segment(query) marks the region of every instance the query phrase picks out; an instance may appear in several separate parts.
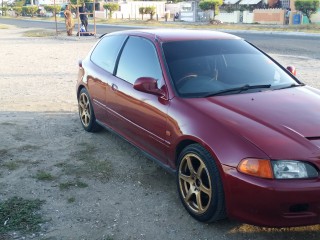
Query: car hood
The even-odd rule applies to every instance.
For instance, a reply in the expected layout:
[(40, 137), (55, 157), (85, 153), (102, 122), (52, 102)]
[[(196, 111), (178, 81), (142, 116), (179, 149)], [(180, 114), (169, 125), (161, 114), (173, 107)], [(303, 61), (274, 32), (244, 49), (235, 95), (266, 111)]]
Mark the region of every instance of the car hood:
[[(204, 99), (205, 104), (200, 104), (211, 117), (216, 119), (223, 125), (237, 134), (246, 139), (266, 153), (271, 159), (292, 159), (309, 160), (312, 158), (319, 159), (320, 153), (320, 91), (310, 87), (298, 87), (287, 89), (241, 94), (213, 97)], [(215, 106), (215, 108), (210, 108), (210, 105)], [(208, 109), (216, 109), (212, 111), (208, 111)]]

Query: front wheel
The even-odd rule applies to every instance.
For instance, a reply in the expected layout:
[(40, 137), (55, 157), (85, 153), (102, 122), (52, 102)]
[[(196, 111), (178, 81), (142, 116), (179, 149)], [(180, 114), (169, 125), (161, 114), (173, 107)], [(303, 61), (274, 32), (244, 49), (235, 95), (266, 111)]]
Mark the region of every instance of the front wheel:
[(78, 99), (78, 106), (80, 119), (83, 127), (86, 131), (91, 132), (95, 132), (101, 129), (100, 125), (97, 124), (95, 116), (92, 105), (90, 99), (88, 91), (84, 88), (82, 89), (81, 90)]
[(204, 222), (210, 222), (220, 220), (226, 218), (224, 194), (223, 186), (218, 168), (215, 161), (209, 152), (199, 144), (193, 144), (186, 147), (181, 153), (178, 160), (177, 183), (180, 198), (184, 206), (191, 216), (192, 216), (199, 221)]

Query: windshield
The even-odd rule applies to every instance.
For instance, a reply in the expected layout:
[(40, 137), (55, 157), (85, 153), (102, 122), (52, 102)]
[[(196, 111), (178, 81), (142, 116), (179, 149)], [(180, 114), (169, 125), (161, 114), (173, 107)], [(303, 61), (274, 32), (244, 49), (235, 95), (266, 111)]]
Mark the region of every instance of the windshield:
[(242, 40), (232, 40), (221, 39), (217, 40), (202, 40), (182, 41), (168, 42), (163, 44), (163, 50), (172, 80), (177, 91), (182, 97), (205, 97), (224, 94), (236, 94), (278, 89), (295, 86), (299, 84), (287, 73), (266, 56), (246, 42)]

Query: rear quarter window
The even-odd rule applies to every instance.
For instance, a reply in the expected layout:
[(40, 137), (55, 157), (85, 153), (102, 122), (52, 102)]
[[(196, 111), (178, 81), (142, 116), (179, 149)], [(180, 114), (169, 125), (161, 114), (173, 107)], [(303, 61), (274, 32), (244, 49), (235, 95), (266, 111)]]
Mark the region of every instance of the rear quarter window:
[(106, 36), (102, 39), (100, 41), (96, 46), (93, 51), (90, 58), (92, 62), (107, 71), (111, 73), (113, 73), (118, 54), (124, 42), (127, 37), (126, 35), (115, 35), (113, 36)]

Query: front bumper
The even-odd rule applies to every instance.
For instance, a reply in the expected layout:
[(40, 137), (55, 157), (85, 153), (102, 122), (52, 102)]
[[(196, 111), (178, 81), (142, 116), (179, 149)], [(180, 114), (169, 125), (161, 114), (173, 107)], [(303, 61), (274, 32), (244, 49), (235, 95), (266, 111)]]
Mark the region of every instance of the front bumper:
[(230, 218), (237, 219), (250, 224), (269, 227), (288, 227), (320, 224), (320, 178), (309, 180), (273, 180), (257, 178), (240, 173), (234, 168), (224, 166), (225, 194), (227, 206), (227, 211)]

